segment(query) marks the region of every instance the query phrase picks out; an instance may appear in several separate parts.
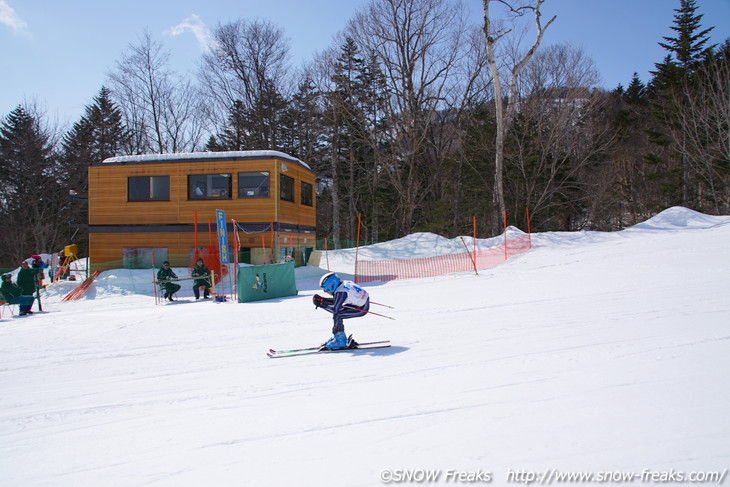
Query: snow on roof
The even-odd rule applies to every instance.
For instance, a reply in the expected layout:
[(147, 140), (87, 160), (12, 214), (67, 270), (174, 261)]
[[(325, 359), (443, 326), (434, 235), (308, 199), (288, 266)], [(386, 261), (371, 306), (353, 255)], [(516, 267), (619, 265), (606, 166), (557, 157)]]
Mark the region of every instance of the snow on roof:
[(269, 150), (264, 150), (252, 151), (199, 152), (156, 154), (147, 154), (113, 157), (105, 159), (102, 163), (127, 163), (150, 162), (177, 162), (185, 160), (228, 159), (236, 159), (240, 158), (253, 159), (275, 158), (287, 160), (301, 165), (311, 171), (311, 167), (307, 164), (299, 159), (279, 151)]

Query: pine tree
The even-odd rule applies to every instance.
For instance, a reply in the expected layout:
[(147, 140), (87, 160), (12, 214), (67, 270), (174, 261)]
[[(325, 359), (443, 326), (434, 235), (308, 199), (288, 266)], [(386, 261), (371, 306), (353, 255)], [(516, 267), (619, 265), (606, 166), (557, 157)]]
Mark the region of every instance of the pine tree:
[(87, 242), (86, 224), (88, 219), (85, 196), (88, 190), (88, 173), (87, 169), (90, 164), (101, 162), (105, 159), (123, 154), (129, 145), (130, 133), (123, 124), (121, 111), (112, 100), (110, 91), (103, 86), (91, 104), (86, 106), (84, 114), (81, 118), (63, 138), (61, 160), (63, 173), (61, 177), (71, 196), (68, 207), (72, 224), (81, 230), (74, 241), (84, 252)]
[(227, 127), (217, 136), (208, 141), (208, 147), (217, 151), (238, 151), (256, 148), (248, 145), (250, 144), (248, 135), (251, 128), (248, 121), (247, 112), (243, 104), (240, 100), (235, 100), (229, 110)]
[(58, 168), (49, 135), (42, 127), (42, 123), (22, 106), (18, 106), (6, 118), (0, 127), (0, 186), (3, 190), (0, 200), (0, 265), (16, 267), (20, 260), (36, 253), (49, 252), (57, 246), (64, 228), (63, 224), (67, 214), (65, 207), (67, 200), (58, 172)]
[(124, 153), (124, 148), (129, 137), (129, 132), (123, 124), (121, 111), (112, 100), (110, 91), (103, 86), (91, 105), (87, 105), (84, 115), (80, 119), (64, 137), (62, 145), (64, 168), (68, 176), (67, 180), (73, 190), (86, 193), (87, 187), (87, 168), (90, 164), (102, 162), (106, 158), (113, 157)]
[(633, 76), (626, 90), (623, 94), (623, 98), (627, 103), (634, 104), (638, 104), (646, 102), (646, 87), (644, 83), (639, 79), (638, 73), (634, 72)]
[[(323, 172), (331, 183), (327, 194), (330, 198), (332, 215), (328, 220), (332, 222), (332, 234), (337, 238), (355, 239), (357, 231), (357, 215), (362, 214), (371, 233), (368, 238), (377, 239), (381, 234), (378, 203), (382, 189), (382, 178), (378, 170), (378, 145), (379, 133), (383, 131), (383, 115), (384, 83), (382, 74), (375, 59), (365, 60), (353, 38), (347, 38), (341, 47), (339, 55), (333, 65), (332, 88), (325, 96), (326, 106), (323, 115), (328, 140), (329, 150), (325, 156), (328, 163)], [(330, 229), (324, 229), (323, 233), (330, 233)], [(343, 224), (340, 230), (340, 220)]]
[[(666, 42), (658, 43), (669, 52), (662, 62), (656, 64), (656, 70), (652, 72), (654, 76), (649, 87), (649, 93), (654, 110), (655, 125), (647, 129), (649, 139), (657, 149), (646, 156), (646, 160), (657, 168), (665, 164), (667, 160), (678, 160), (674, 166), (665, 167), (664, 176), (657, 179), (662, 181), (661, 192), (667, 197), (664, 206), (679, 204), (690, 207), (693, 198), (691, 184), (691, 171), (687, 159), (678, 148), (685, 145), (684, 140), (676, 140), (669, 134), (678, 132), (681, 139), (685, 136), (677, 128), (683, 107), (686, 103), (686, 87), (692, 83), (692, 78), (702, 59), (713, 50), (715, 46), (707, 46), (709, 39), (708, 34), (713, 28), (702, 29), (700, 23), (703, 15), (697, 13), (696, 0), (680, 0), (680, 9), (675, 9), (674, 24), (671, 29), (676, 32), (676, 36), (663, 38)], [(670, 182), (675, 177), (676, 183)]]
[(281, 146), (284, 151), (307, 162), (315, 165), (323, 148), (319, 139), (322, 129), (322, 112), (320, 104), (321, 95), (316, 89), (314, 82), (308, 76), (299, 84), (298, 89), (292, 97), (282, 119)]
[(676, 61), (683, 70), (690, 70), (700, 62), (715, 47), (706, 45), (709, 41), (708, 34), (715, 28), (713, 27), (701, 30), (701, 20), (704, 15), (696, 13), (697, 9), (696, 0), (680, 0), (680, 8), (675, 10), (675, 24), (670, 28), (677, 33), (676, 37), (662, 37), (666, 42), (658, 44), (674, 55)]

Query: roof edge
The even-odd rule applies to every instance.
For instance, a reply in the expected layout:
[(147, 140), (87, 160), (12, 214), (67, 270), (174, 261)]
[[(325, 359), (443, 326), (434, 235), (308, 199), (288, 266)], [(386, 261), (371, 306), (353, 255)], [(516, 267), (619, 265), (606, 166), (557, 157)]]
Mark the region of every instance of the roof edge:
[(306, 163), (299, 159), (279, 151), (269, 150), (249, 151), (196, 152), (157, 154), (147, 154), (119, 156), (108, 158), (101, 162), (92, 164), (96, 166), (100, 165), (115, 164), (181, 162), (213, 160), (240, 160), (263, 159), (279, 159), (292, 162), (300, 165), (310, 171), (312, 171), (311, 167)]

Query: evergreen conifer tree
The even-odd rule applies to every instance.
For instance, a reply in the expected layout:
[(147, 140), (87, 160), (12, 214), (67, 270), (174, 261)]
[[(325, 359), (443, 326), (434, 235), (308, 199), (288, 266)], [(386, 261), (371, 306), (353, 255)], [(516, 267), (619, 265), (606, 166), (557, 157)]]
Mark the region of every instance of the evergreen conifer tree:
[(675, 10), (675, 24), (670, 28), (677, 33), (675, 37), (662, 37), (666, 42), (658, 43), (673, 55), (676, 61), (682, 69), (689, 70), (700, 62), (707, 54), (713, 50), (714, 46), (708, 46), (709, 39), (708, 35), (714, 27), (701, 30), (701, 20), (703, 15), (697, 13), (696, 0), (680, 0), (680, 8)]
[[(110, 91), (103, 86), (91, 104), (86, 106), (84, 114), (80, 119), (63, 138), (61, 152), (62, 172), (61, 178), (70, 195), (68, 208), (70, 212), (69, 218), (72, 226), (82, 229), (86, 227), (88, 216), (85, 196), (88, 190), (88, 173), (87, 169), (90, 164), (101, 162), (105, 159), (123, 154), (128, 146), (130, 135), (123, 123), (121, 111), (112, 100)], [(84, 252), (87, 242), (87, 234), (83, 230), (78, 232), (77, 237), (74, 241)]]
[(646, 101), (646, 87), (644, 83), (639, 79), (638, 73), (634, 72), (633, 76), (627, 88), (623, 94), (623, 97), (626, 102), (633, 104), (642, 103)]
[(208, 146), (218, 151), (238, 151), (250, 149), (255, 149), (255, 147), (249, 146), (250, 143), (248, 135), (251, 128), (248, 121), (248, 114), (243, 104), (240, 100), (235, 100), (229, 110), (227, 126), (216, 138), (212, 146), (210, 139)]
[(67, 202), (49, 135), (42, 127), (42, 123), (22, 106), (18, 106), (5, 119), (0, 127), (0, 185), (3, 189), (0, 199), (0, 266), (16, 267), (21, 260), (33, 254), (47, 252), (56, 247), (62, 238), (63, 224), (67, 214), (64, 208)]
[[(656, 64), (656, 70), (652, 72), (654, 77), (649, 86), (649, 94), (653, 108), (655, 123), (646, 130), (656, 149), (645, 156), (646, 161), (656, 168), (663, 167), (658, 171), (656, 180), (661, 182), (660, 191), (666, 198), (659, 206), (668, 206), (678, 204), (685, 206), (692, 206), (691, 174), (688, 161), (678, 148), (684, 145), (684, 141), (675, 139), (668, 134), (682, 132), (676, 130), (680, 119), (680, 114), (686, 102), (686, 87), (692, 83), (692, 78), (701, 61), (715, 46), (708, 46), (710, 28), (703, 29), (700, 23), (703, 16), (697, 12), (696, 0), (680, 0), (680, 8), (675, 9), (674, 24), (671, 28), (677, 35), (673, 37), (667, 36), (659, 44), (669, 52), (661, 62)], [(677, 161), (667, 166), (666, 161)]]
[(307, 77), (299, 84), (298, 89), (294, 94), (282, 119), (283, 128), (281, 136), (282, 140), (281, 146), (284, 151), (309, 163), (315, 164), (322, 149), (319, 138), (322, 128), (322, 112), (320, 104), (321, 96), (312, 80)]
[(107, 158), (122, 154), (129, 135), (128, 131), (122, 122), (122, 113), (112, 100), (110, 91), (103, 86), (92, 103), (85, 108), (85, 113), (81, 118), (63, 138), (62, 146), (64, 169), (67, 174), (67, 180), (72, 189), (78, 192), (87, 192), (87, 173), (86, 169), (90, 164), (100, 162)]

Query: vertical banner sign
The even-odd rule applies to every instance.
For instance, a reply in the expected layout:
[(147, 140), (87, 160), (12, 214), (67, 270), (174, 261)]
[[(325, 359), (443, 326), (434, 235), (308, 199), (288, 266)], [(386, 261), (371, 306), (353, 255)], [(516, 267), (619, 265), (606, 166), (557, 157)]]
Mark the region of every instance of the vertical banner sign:
[(216, 210), (217, 229), (220, 259), (220, 263), (228, 264), (229, 262), (227, 233), (225, 213), (223, 210)]

